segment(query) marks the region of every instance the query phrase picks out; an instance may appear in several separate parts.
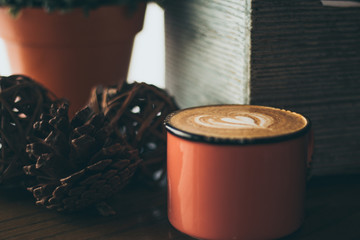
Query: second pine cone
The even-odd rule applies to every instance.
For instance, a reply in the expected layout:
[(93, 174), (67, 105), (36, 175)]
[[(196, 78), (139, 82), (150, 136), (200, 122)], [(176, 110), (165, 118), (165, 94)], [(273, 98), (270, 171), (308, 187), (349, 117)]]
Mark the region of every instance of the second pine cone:
[(113, 129), (109, 127), (108, 123), (102, 113), (95, 113), (88, 107), (78, 112), (70, 122), (68, 116), (68, 105), (65, 101), (58, 104), (53, 104), (49, 113), (42, 115), (40, 120), (34, 124), (35, 137), (31, 138), (26, 150), (32, 160), (32, 164), (25, 166), (24, 170), (26, 174), (36, 177), (37, 183), (27, 189), (34, 194), (37, 204), (60, 211), (75, 211), (100, 202), (110, 197), (126, 185), (134, 173), (140, 161), (137, 151), (128, 144), (125, 139), (114, 133)]

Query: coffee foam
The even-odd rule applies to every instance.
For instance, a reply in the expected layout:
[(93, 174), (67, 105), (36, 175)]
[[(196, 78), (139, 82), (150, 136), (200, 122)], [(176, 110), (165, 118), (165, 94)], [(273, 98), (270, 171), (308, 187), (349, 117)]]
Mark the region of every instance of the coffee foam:
[(166, 122), (179, 130), (198, 135), (209, 137), (232, 139), (244, 139), (272, 137), (294, 133), (304, 128), (308, 123), (307, 119), (301, 115), (293, 112), (274, 108), (250, 105), (220, 105), (216, 106), (209, 106), (186, 109), (180, 111), (171, 116)]

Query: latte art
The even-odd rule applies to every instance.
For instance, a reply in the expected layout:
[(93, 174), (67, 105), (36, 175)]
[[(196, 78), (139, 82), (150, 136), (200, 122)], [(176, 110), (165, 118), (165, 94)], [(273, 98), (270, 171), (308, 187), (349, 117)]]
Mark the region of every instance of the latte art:
[(166, 121), (166, 125), (172, 127), (176, 128), (176, 131), (182, 131), (191, 134), (207, 137), (223, 139), (241, 139), (264, 138), (284, 135), (299, 131), (308, 125), (308, 120), (301, 115), (293, 112), (274, 108), (249, 105), (220, 105), (216, 106), (208, 106), (185, 109), (180, 111), (169, 117)]
[(194, 117), (194, 123), (198, 124), (199, 126), (203, 126), (211, 128), (228, 129), (241, 129), (264, 128), (268, 128), (273, 122), (273, 118), (267, 115), (258, 113), (254, 113), (250, 114), (247, 114), (231, 116), (224, 117), (208, 115), (198, 116)]

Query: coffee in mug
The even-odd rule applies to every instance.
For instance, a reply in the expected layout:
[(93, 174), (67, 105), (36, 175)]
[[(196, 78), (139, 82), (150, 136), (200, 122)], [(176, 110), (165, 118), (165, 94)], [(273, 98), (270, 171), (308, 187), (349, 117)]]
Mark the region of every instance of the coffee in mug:
[(169, 220), (174, 227), (183, 232), (194, 237), (204, 239), (267, 239), (278, 238), (289, 234), (299, 228), (303, 220), (306, 174), (306, 165), (312, 153), (312, 145), (309, 119), (297, 113), (276, 108), (250, 105), (216, 105), (198, 107), (181, 110), (168, 116), (165, 123), (168, 134), (168, 160), (167, 164), (168, 172), (168, 214)]

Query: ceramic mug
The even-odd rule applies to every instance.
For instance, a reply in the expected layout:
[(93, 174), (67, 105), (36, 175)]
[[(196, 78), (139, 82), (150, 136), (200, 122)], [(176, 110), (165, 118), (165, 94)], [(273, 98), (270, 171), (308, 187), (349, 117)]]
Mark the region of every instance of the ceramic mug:
[(297, 113), (269, 107), (245, 105), (218, 105), (191, 108), (178, 111), (168, 116), (165, 122), (167, 133), (168, 214), (169, 222), (177, 229), (193, 237), (203, 239), (268, 239), (277, 238), (290, 234), (301, 226), (304, 218), (304, 205), (307, 163), (311, 157), (313, 145), (310, 120)]

